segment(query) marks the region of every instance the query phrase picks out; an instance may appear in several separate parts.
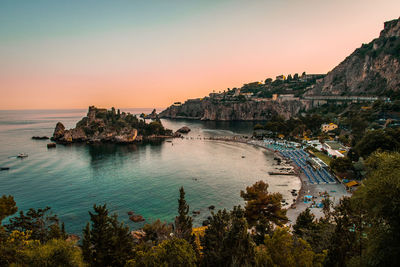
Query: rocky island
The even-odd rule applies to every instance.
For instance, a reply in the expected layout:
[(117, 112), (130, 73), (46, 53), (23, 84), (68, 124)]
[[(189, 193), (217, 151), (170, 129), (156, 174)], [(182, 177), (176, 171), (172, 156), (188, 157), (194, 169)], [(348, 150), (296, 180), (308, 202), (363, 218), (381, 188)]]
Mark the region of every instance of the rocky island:
[(86, 117), (83, 118), (77, 123), (75, 128), (67, 130), (61, 122), (58, 122), (55, 128), (53, 135), (52, 140), (56, 142), (65, 144), (82, 142), (91, 143), (130, 143), (163, 138), (169, 138), (173, 136), (172, 131), (164, 128), (160, 120), (155, 120), (147, 123), (143, 120), (138, 119), (135, 115), (128, 113), (117, 111), (113, 108), (109, 110), (97, 108), (93, 106), (90, 106)]

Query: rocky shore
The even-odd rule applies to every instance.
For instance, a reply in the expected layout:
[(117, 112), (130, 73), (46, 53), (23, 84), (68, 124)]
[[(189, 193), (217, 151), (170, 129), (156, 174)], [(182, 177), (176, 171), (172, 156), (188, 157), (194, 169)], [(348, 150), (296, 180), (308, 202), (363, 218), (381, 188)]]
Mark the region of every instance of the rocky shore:
[(93, 106), (90, 106), (86, 117), (79, 121), (74, 129), (66, 129), (64, 125), (60, 122), (57, 123), (51, 140), (57, 143), (67, 144), (80, 142), (91, 143), (131, 143), (159, 139), (172, 138), (173, 134), (171, 130), (165, 129), (159, 120), (155, 120), (149, 123), (139, 119), (133, 114), (117, 111), (113, 108), (110, 110), (97, 108)]
[(307, 106), (302, 101), (296, 100), (291, 100), (280, 102), (270, 100), (262, 101), (248, 100), (244, 102), (226, 101), (224, 102), (215, 100), (208, 98), (189, 100), (180, 105), (172, 105), (159, 114), (160, 118), (183, 119), (208, 120), (225, 121), (230, 121), (234, 120), (241, 121), (260, 121), (269, 120), (272, 116), (279, 115), (288, 118), (299, 112)]

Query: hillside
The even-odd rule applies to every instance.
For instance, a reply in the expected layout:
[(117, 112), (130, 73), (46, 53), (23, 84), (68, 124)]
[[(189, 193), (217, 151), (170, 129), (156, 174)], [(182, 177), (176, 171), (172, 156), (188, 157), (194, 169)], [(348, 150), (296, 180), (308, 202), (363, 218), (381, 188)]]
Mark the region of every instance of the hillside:
[(324, 79), (307, 92), (306, 95), (367, 95), (390, 96), (399, 92), (400, 84), (400, 19), (396, 19), (384, 23), (384, 28), (381, 32), (379, 37), (355, 50), (352, 54), (331, 71), (327, 75)]
[[(263, 82), (254, 82), (245, 84), (240, 88), (235, 88), (217, 93), (210, 93), (208, 97), (187, 100), (184, 104), (177, 102), (160, 113), (160, 117), (169, 118), (185, 118), (207, 120), (268, 120), (273, 116), (279, 114), (286, 118), (294, 116), (313, 107), (323, 105), (329, 102), (339, 106), (345, 101), (350, 102), (360, 96), (367, 96), (371, 98), (357, 101), (371, 102), (384, 97), (389, 97), (395, 100), (400, 98), (400, 19), (384, 22), (384, 28), (381, 32), (379, 37), (357, 49), (335, 68), (326, 75), (322, 74), (308, 74), (304, 72), (301, 76), (297, 74), (285, 76), (280, 74), (274, 81), (270, 77)], [(334, 100), (332, 96), (340, 96), (343, 98)]]

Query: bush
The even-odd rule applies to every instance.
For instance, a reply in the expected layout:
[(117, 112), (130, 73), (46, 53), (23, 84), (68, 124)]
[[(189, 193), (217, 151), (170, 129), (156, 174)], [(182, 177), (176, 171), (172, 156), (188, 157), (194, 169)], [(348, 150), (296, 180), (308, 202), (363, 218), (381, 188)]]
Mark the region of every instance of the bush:
[(139, 266), (155, 266), (153, 267), (164, 266), (185, 267), (196, 266), (196, 262), (197, 260), (196, 255), (191, 245), (187, 241), (183, 239), (174, 238), (172, 239), (163, 241), (163, 242), (147, 251), (138, 251), (136, 258), (127, 262), (126, 266), (134, 267)]

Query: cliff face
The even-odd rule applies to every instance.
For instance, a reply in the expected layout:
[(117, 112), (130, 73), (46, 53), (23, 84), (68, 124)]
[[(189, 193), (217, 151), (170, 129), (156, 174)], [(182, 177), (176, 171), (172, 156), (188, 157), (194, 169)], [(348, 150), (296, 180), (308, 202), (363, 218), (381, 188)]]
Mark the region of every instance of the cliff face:
[(400, 19), (396, 19), (385, 23), (379, 37), (357, 49), (341, 63), (331, 71), (327, 75), (321, 82), (316, 84), (306, 95), (379, 95), (383, 96), (391, 91), (398, 91), (400, 87)]
[(101, 142), (124, 143), (130, 143), (135, 141), (139, 131), (133, 127), (131, 123), (135, 121), (131, 114), (116, 114), (115, 110), (109, 111), (105, 109), (98, 109), (92, 106), (89, 109), (87, 116), (77, 123), (75, 128), (67, 130), (61, 122), (58, 122), (55, 128), (53, 135), (52, 140), (62, 143), (89, 142)]
[(256, 121), (268, 120), (274, 115), (278, 115), (278, 114), (287, 118), (299, 112), (306, 107), (305, 103), (298, 100), (278, 102), (274, 101), (253, 101), (249, 100), (242, 102), (226, 102), (214, 101), (210, 99), (203, 99), (205, 100), (192, 101), (190, 100), (179, 106), (171, 106), (159, 114), (161, 118), (183, 118), (207, 120), (213, 120), (228, 121), (233, 120)]

